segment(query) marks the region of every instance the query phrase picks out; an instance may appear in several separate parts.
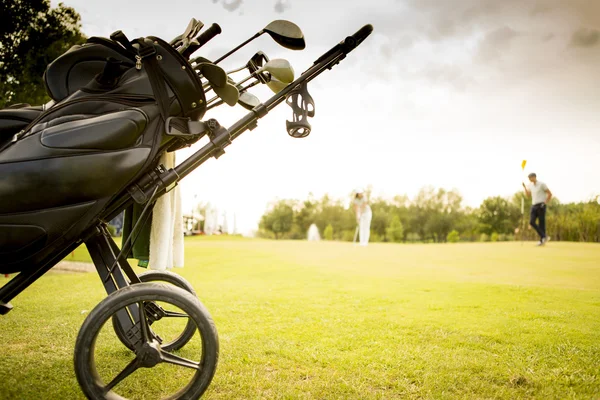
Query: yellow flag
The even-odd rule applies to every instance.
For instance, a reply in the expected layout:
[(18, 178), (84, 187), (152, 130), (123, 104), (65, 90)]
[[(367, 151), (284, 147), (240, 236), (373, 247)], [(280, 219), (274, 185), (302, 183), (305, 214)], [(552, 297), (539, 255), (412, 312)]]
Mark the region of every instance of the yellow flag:
[(525, 166), (526, 166), (527, 160), (523, 160), (521, 166), (522, 166), (522, 170), (524, 170)]

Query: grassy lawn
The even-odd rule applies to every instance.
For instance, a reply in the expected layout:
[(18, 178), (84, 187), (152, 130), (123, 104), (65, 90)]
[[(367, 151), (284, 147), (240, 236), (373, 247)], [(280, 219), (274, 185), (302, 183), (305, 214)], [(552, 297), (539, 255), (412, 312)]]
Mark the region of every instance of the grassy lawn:
[[(552, 242), (545, 248), (535, 248), (532, 243), (417, 245), (375, 244), (363, 249), (347, 243), (209, 239), (198, 237), (186, 239), (186, 267), (176, 271), (190, 281), (217, 324), (221, 346), (219, 366), (205, 399), (503, 399), (532, 398), (541, 399), (600, 399), (600, 245)], [(73, 372), (73, 350), (78, 330), (87, 314), (106, 295), (96, 274), (49, 273), (11, 302), (16, 309), (0, 319), (0, 399), (83, 399)], [(155, 374), (151, 385), (136, 387), (138, 395), (150, 396), (155, 388), (179, 387), (180, 375), (165, 373), (160, 381)], [(78, 249), (72, 259), (86, 259), (85, 250)], [(126, 352), (112, 352), (111, 357), (119, 358)]]

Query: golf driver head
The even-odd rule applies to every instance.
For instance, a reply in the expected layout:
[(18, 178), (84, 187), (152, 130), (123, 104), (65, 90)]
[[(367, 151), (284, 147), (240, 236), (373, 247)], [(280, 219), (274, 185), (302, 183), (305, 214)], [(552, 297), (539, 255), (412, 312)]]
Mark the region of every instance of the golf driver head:
[(286, 20), (274, 20), (265, 27), (260, 33), (267, 33), (279, 44), (284, 47), (293, 50), (303, 50), (305, 47), (305, 42), (303, 34), (300, 28), (295, 24)]
[(275, 79), (283, 83), (288, 84), (294, 81), (294, 71), (291, 65), (288, 60), (282, 59), (272, 59), (266, 63), (262, 69), (267, 72), (271, 74), (271, 79)]
[(287, 86), (288, 86), (288, 83), (285, 83), (278, 80), (271, 76), (271, 80), (267, 83), (267, 85), (275, 94), (280, 92), (282, 90)]

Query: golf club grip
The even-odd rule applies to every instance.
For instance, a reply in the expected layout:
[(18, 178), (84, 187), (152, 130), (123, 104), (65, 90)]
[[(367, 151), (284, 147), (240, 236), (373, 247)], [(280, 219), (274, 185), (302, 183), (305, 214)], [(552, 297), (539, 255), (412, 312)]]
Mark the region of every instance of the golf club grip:
[(213, 23), (209, 28), (200, 35), (196, 39), (198, 43), (198, 48), (201, 47), (217, 35), (221, 33), (222, 32), (221, 28), (217, 23)]
[(354, 47), (358, 46), (363, 40), (371, 34), (373, 30), (373, 26), (371, 24), (367, 24), (358, 30), (356, 33), (351, 36), (356, 42)]
[(210, 27), (196, 38), (197, 44), (195, 43), (192, 44), (184, 51), (183, 56), (187, 58), (197, 50), (209, 41), (222, 32), (221, 28), (217, 23), (213, 23)]

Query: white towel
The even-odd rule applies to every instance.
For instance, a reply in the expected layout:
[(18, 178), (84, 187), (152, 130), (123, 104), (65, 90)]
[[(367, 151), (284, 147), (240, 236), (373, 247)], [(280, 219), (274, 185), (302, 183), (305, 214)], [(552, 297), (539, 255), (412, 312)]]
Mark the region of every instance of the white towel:
[[(149, 268), (155, 270), (161, 270), (161, 271), (184, 266), (183, 220), (181, 202), (181, 195), (178, 185), (174, 189), (160, 197), (156, 202), (153, 209), (150, 240), (149, 263)], [(162, 154), (160, 161), (167, 169), (175, 167), (175, 152)]]

